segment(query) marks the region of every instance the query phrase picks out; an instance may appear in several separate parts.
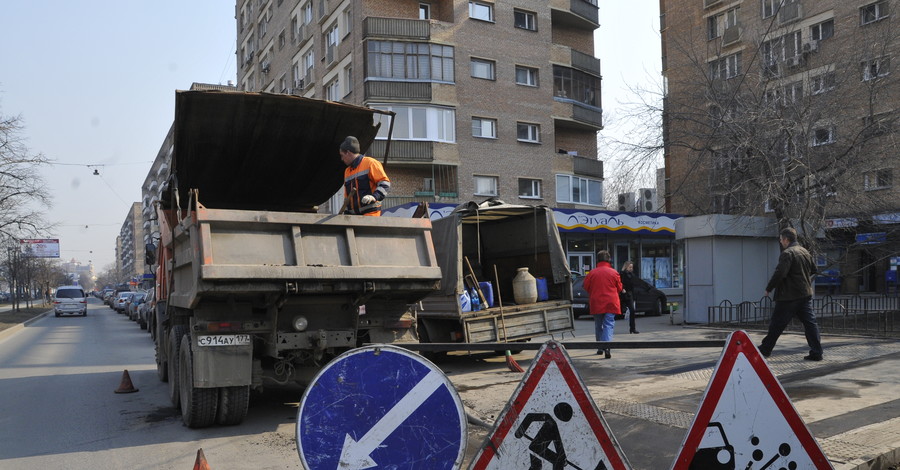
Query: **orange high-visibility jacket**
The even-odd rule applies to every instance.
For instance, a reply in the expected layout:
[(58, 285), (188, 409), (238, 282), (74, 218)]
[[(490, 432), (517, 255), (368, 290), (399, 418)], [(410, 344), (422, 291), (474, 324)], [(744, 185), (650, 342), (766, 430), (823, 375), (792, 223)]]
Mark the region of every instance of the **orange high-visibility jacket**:
[[(344, 196), (350, 200), (347, 206), (347, 214), (374, 216), (380, 216), (382, 203), (390, 188), (390, 181), (381, 164), (377, 159), (360, 155), (345, 169), (344, 178)], [(376, 202), (368, 205), (361, 205), (362, 198), (367, 195), (375, 196)]]

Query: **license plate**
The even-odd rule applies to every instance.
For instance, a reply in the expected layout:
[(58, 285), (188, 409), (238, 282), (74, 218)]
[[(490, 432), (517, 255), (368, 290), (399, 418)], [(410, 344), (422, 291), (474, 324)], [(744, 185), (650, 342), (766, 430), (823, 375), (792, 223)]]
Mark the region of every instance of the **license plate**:
[(251, 344), (251, 336), (247, 334), (239, 334), (235, 335), (201, 335), (197, 337), (198, 345), (202, 347), (215, 346), (239, 346)]
[(574, 308), (585, 308), (586, 306), (586, 304), (580, 303), (573, 303), (572, 306)]

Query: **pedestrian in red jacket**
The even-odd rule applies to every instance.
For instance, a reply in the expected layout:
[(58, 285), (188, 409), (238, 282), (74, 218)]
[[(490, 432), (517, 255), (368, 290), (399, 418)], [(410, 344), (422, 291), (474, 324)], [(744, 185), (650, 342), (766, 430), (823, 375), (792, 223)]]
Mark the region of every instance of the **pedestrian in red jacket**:
[[(595, 335), (596, 341), (608, 342), (613, 340), (615, 316), (621, 314), (619, 295), (623, 292), (623, 287), (619, 273), (610, 264), (610, 255), (608, 251), (604, 250), (597, 253), (598, 264), (596, 268), (589, 272), (583, 282), (583, 286), (589, 294), (590, 312), (594, 319), (595, 325)], [(610, 349), (598, 349), (597, 354), (603, 353), (606, 358), (611, 358)]]

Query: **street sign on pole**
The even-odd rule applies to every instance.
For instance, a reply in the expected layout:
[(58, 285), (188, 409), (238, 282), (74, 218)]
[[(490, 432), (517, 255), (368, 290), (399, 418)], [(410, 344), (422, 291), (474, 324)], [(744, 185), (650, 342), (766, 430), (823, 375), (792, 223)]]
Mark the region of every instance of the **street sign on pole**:
[(327, 364), (316, 376), (304, 393), (298, 413), (296, 439), (301, 462), (308, 470), (329, 469), (356, 470), (374, 467), (400, 469), (458, 469), (462, 462), (466, 440), (466, 419), (463, 405), (451, 383), (435, 365), (418, 355), (402, 348), (386, 345), (374, 345), (348, 351)]
[(472, 470), (494, 469), (493, 470), (546, 468), (581, 470), (625, 470), (631, 468), (581, 379), (575, 371), (563, 346), (556, 341), (549, 341), (541, 348), (482, 447), (470, 466)]
[(797, 412), (784, 390), (753, 343), (744, 331), (736, 331), (731, 334), (680, 451), (673, 465), (673, 470), (703, 469), (707, 470), (730, 469), (832, 469), (831, 465)]

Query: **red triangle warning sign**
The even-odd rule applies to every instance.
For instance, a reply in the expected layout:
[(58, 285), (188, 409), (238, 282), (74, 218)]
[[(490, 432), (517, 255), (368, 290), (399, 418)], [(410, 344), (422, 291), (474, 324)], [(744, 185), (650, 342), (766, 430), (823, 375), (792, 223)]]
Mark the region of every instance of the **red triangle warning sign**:
[(758, 350), (744, 331), (736, 331), (730, 335), (696, 415), (673, 465), (672, 470), (699, 470), (738, 469), (743, 470), (782, 469), (833, 469), (831, 465)]
[(472, 462), (470, 469), (495, 469), (562, 468), (576, 470), (623, 470), (631, 468), (581, 379), (575, 371), (565, 350), (559, 342), (547, 341), (540, 350), (497, 421), (493, 430)]

